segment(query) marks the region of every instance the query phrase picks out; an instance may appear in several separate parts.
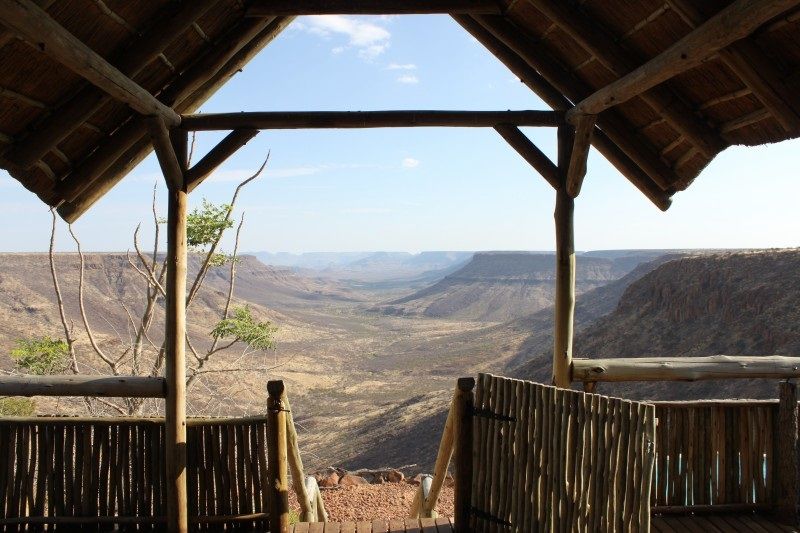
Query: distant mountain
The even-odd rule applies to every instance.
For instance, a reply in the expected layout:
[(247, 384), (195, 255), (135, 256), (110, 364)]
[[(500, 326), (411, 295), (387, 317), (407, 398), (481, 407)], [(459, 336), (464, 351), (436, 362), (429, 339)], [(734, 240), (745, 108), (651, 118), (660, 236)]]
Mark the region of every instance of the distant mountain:
[[(509, 321), (533, 314), (552, 305), (554, 293), (555, 273), (555, 262), (553, 253), (509, 252), (482, 252), (474, 255), (471, 261), (435, 284), (410, 295), (373, 307), (374, 311), (390, 315), (416, 315), (496, 322)], [(621, 256), (616, 259), (608, 259), (582, 254), (577, 259), (576, 289), (581, 293), (609, 283), (622, 277), (640, 263), (651, 259), (645, 256)]]
[[(800, 355), (800, 276), (800, 250), (768, 250), (691, 255), (667, 261), (628, 285), (613, 310), (582, 329), (575, 339), (575, 356), (587, 358), (713, 355)], [(777, 391), (775, 380), (728, 380), (719, 382), (602, 384), (601, 392), (636, 398), (688, 399), (703, 397), (731, 398), (774, 397)], [(545, 348), (537, 355), (530, 353), (530, 360), (515, 373), (520, 376), (536, 379), (549, 379), (550, 352)]]
[(369, 256), (372, 252), (315, 252), (295, 254), (286, 252), (270, 252), (263, 251), (251, 253), (264, 264), (272, 266), (292, 267), (318, 270), (340, 266), (349, 264)]
[(335, 253), (322, 252), (316, 253), (293, 254), (261, 252), (254, 254), (265, 264), (276, 266), (289, 266), (305, 276), (325, 278), (370, 284), (401, 281), (410, 282), (423, 276), (432, 282), (441, 278), (451, 269), (464, 263), (472, 257), (473, 252), (450, 251), (428, 251), (415, 254), (407, 252), (357, 252)]

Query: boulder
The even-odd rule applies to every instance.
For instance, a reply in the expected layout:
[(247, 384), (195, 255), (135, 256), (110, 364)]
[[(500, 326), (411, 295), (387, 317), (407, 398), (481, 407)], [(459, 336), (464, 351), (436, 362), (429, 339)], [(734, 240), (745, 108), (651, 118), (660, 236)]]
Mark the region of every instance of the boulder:
[(365, 479), (363, 477), (351, 474), (346, 474), (340, 478), (339, 483), (340, 486), (348, 486), (365, 485), (370, 483)]
[(329, 488), (337, 486), (340, 482), (340, 478), (339, 474), (335, 471), (329, 471), (321, 473), (315, 474), (315, 477), (320, 488)]

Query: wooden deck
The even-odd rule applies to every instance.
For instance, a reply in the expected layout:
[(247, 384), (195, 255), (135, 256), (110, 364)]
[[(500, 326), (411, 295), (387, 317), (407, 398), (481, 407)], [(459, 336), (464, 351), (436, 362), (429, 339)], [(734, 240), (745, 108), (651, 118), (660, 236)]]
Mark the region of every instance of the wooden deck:
[[(750, 514), (745, 515), (725, 514), (704, 516), (663, 516), (653, 517), (651, 529), (653, 533), (737, 533), (744, 532), (767, 533), (781, 533), (800, 532), (797, 528), (778, 524), (766, 518)], [(446, 518), (433, 519), (375, 520), (370, 522), (318, 523), (299, 523), (294, 525), (289, 533), (453, 533), (452, 522)]]
[(778, 524), (766, 517), (750, 514), (712, 514), (703, 516), (661, 516), (653, 517), (651, 523), (651, 529), (653, 533), (731, 533), (746, 532), (769, 533), (778, 533), (799, 532), (797, 528)]
[(334, 523), (296, 523), (289, 533), (414, 533), (453, 533), (453, 528), (451, 520), (447, 518), (440, 518), (434, 519), (425, 518), (421, 519), (395, 519), (389, 520), (379, 519), (371, 521)]

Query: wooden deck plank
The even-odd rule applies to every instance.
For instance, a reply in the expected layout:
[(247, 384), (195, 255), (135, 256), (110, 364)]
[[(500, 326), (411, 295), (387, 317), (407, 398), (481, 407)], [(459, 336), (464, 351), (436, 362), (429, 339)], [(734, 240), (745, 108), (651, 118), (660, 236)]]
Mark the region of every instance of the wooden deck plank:
[(449, 519), (445, 517), (440, 517), (435, 519), (436, 524), (438, 533), (452, 533), (453, 529)]
[(354, 522), (345, 522), (341, 523), (341, 530), (340, 528), (341, 533), (356, 533), (356, 523)]
[(308, 533), (324, 533), (324, 523), (318, 522), (311, 522), (313, 523), (309, 523), (309, 526)]
[(407, 518), (405, 521), (406, 533), (421, 533), (422, 530), (419, 519), (415, 519)]
[(309, 524), (307, 523), (299, 523), (295, 524), (293, 529), (293, 533), (308, 533), (309, 528)]
[(357, 525), (357, 533), (371, 533), (372, 531), (372, 525), (370, 522), (364, 521), (358, 521), (356, 527)]
[(420, 522), (423, 533), (437, 533), (437, 528), (434, 519), (430, 518), (420, 518)]
[(400, 519), (390, 519), (389, 522), (389, 531), (392, 533), (405, 533), (406, 529), (404, 520)]
[(329, 522), (324, 524), (324, 533), (340, 533), (340, 529), (341, 525), (338, 523)]
[(387, 520), (383, 519), (376, 519), (372, 521), (372, 533), (388, 533), (388, 525)]

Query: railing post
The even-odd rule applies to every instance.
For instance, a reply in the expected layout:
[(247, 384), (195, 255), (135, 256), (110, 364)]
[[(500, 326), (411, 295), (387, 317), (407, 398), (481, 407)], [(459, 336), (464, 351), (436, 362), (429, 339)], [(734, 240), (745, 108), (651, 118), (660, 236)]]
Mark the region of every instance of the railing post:
[(798, 444), (798, 386), (796, 380), (788, 380), (780, 384), (778, 416), (778, 425), (776, 431), (777, 438), (774, 440), (776, 448), (775, 453), (776, 462), (775, 473), (776, 515), (780, 521), (793, 526), (798, 525), (798, 499), (800, 495), (800, 458)]
[(458, 379), (456, 392), (453, 405), (455, 448), (455, 479), (454, 512), (455, 532), (460, 533), (470, 533), (470, 520), (472, 504), (471, 499), (473, 479), (473, 419), (475, 378), (470, 377)]
[(268, 474), (269, 480), (268, 493), (270, 533), (288, 533), (289, 525), (288, 480), (287, 455), (287, 434), (286, 409), (282, 398), (285, 390), (283, 381), (268, 381), (268, 402), (267, 409), (268, 413), (267, 436)]

